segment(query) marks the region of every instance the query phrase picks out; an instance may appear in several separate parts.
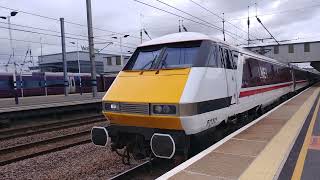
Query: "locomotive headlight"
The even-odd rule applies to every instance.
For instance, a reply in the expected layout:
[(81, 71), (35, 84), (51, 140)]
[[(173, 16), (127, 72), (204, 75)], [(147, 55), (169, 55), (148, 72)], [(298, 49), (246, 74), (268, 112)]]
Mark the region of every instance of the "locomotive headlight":
[(152, 105), (152, 112), (153, 114), (166, 115), (176, 115), (177, 113), (177, 109), (176, 105)]
[(113, 103), (111, 104), (110, 105), (110, 109), (113, 110), (118, 110), (119, 108), (119, 104)]
[(103, 107), (105, 111), (119, 111), (120, 109), (119, 103), (107, 102), (109, 103), (103, 103)]

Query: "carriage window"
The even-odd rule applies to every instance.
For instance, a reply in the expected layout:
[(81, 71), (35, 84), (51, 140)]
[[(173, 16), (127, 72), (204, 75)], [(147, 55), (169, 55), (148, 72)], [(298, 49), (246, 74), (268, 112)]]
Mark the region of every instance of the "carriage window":
[(49, 79), (48, 81), (48, 78), (46, 82), (48, 88), (49, 87), (64, 87), (64, 80), (62, 79)]
[(0, 89), (7, 89), (12, 88), (10, 86), (10, 82), (7, 80), (0, 80)]
[(265, 86), (266, 85), (274, 83), (274, 69), (273, 64), (266, 62), (261, 62), (260, 60), (259, 65), (260, 63), (260, 68), (261, 78), (264, 82)]
[(263, 84), (260, 77), (261, 77), (260, 70), (260, 68), (259, 61), (255, 59), (249, 59), (250, 67), (251, 67), (252, 77), (251, 82), (254, 86), (258, 86)]
[(26, 88), (36, 88), (40, 87), (41, 83), (40, 81), (36, 80), (27, 80), (29, 81), (24, 81), (23, 87)]
[(258, 60), (251, 58), (249, 58), (245, 60), (245, 63), (243, 67), (243, 87), (251, 87), (263, 85), (262, 79), (261, 77), (260, 66)]
[(242, 83), (242, 87), (244, 88), (249, 87), (250, 79), (252, 77), (249, 64), (248, 61), (245, 61), (243, 65), (243, 72)]

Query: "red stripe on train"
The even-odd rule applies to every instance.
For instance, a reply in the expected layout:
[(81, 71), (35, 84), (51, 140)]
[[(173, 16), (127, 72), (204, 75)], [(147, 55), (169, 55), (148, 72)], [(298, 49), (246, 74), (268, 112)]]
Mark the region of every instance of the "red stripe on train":
[(240, 99), (241, 97), (250, 96), (256, 94), (262, 93), (265, 92), (270, 91), (281, 88), (286, 87), (292, 85), (292, 83), (290, 83), (288, 84), (278, 85), (270, 87), (263, 88), (251, 90), (240, 92)]
[[(240, 99), (242, 97), (250, 96), (252, 95), (261, 93), (274, 90), (277, 89), (283, 88), (289, 86), (293, 84), (294, 83), (289, 83), (287, 84), (279, 85), (263, 88), (251, 90), (245, 91), (240, 92), (240, 97), (239, 95)], [(307, 82), (307, 80), (299, 80), (301, 81), (297, 81), (296, 83), (300, 83)]]

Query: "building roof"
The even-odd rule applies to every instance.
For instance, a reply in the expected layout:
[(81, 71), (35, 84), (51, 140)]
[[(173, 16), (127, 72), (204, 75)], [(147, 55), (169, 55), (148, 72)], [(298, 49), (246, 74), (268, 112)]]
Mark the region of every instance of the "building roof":
[[(94, 53), (97, 55), (102, 55), (109, 56), (107, 55), (112, 56), (120, 56), (120, 54), (116, 54), (104, 53)], [(52, 54), (48, 54), (44, 55), (40, 56), (42, 55), (38, 56), (39, 57), (43, 57), (56, 55), (60, 55), (63, 53), (54, 53)], [(77, 53), (77, 51), (69, 51), (70, 52), (66, 52), (66, 54), (70, 54)], [(84, 53), (88, 54), (90, 52), (84, 51), (78, 51), (80, 53)]]
[(279, 45), (277, 43), (273, 42), (267, 43), (263, 43), (256, 45), (244, 46), (244, 48), (252, 48), (263, 47), (276, 46), (282, 46), (292, 44), (297, 44), (312, 43), (320, 43), (320, 40), (315, 40), (317, 41), (313, 40), (309, 41), (303, 40), (305, 41), (297, 40), (292, 40), (292, 41), (284, 43), (278, 42), (281, 44)]

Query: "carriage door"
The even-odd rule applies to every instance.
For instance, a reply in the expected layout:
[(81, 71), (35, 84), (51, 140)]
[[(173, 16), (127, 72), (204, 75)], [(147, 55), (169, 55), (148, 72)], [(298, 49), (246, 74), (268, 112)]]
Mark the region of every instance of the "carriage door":
[(225, 48), (221, 48), (221, 56), (223, 57), (224, 61), (224, 65), (226, 76), (227, 85), (228, 93), (228, 97), (231, 97), (231, 104), (234, 104), (238, 102), (237, 91), (237, 86), (236, 75), (237, 63), (236, 65), (237, 58), (232, 56), (232, 54), (230, 50)]
[(69, 92), (71, 93), (75, 93), (76, 88), (75, 85), (75, 81), (74, 76), (70, 76), (69, 79)]

